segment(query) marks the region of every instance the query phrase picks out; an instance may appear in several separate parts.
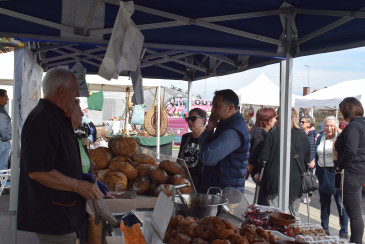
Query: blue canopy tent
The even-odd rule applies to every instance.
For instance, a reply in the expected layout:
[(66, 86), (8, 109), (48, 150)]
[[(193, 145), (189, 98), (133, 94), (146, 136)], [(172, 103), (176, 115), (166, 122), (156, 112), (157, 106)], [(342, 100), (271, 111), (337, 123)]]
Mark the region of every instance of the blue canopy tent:
[[(356, 0), (326, 0), (322, 1), (308, 0), (258, 0), (254, 1), (244, 0), (183, 0), (179, 1), (157, 0), (136, 0), (134, 13), (132, 19), (145, 36), (141, 61), (141, 70), (143, 77), (182, 80), (187, 80), (191, 89), (191, 81), (243, 71), (269, 64), (281, 62), (281, 118), (280, 122), (281, 132), (280, 153), (281, 159), (280, 176), (279, 205), (284, 210), (288, 210), (289, 175), (291, 87), (292, 83), (292, 63), (294, 57), (334, 51), (363, 46), (365, 42), (365, 2)], [(45, 69), (60, 65), (72, 65), (79, 59), (90, 74), (96, 73), (104, 55), (119, 7), (119, 1), (115, 0), (63, 0), (45, 1), (47, 0), (11, 1), (0, 1), (0, 36), (14, 37), (38, 42), (31, 50), (37, 55), (38, 63)], [(12, 215), (16, 217), (16, 208), (11, 207)], [(18, 165), (15, 160), (12, 165)]]

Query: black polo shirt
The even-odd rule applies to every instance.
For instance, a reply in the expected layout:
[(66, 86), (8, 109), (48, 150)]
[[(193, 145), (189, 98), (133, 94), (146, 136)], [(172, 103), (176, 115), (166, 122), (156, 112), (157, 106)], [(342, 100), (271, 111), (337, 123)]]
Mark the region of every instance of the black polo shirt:
[(78, 179), (82, 178), (79, 149), (72, 126), (70, 118), (65, 116), (64, 111), (49, 101), (41, 99), (38, 104), (31, 112), (28, 116), (23, 126), (21, 138), (21, 153), (20, 164), (19, 187), (17, 223), (19, 230), (55, 235), (75, 232), (82, 224), (85, 205), (85, 200), (79, 195), (75, 193), (55, 190), (49, 188), (29, 178), (28, 172), (48, 172), (54, 169), (67, 176)]

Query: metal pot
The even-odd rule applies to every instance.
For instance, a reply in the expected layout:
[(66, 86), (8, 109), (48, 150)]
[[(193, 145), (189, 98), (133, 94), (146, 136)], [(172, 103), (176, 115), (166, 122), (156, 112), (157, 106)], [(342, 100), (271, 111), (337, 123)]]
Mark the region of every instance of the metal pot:
[(182, 196), (186, 199), (187, 205), (183, 204), (179, 198), (176, 198), (177, 212), (178, 214), (182, 214), (184, 216), (189, 216), (193, 217), (202, 218), (208, 216), (215, 216), (221, 211), (220, 208), (228, 203), (228, 199), (224, 197), (218, 195), (208, 194), (183, 194)]

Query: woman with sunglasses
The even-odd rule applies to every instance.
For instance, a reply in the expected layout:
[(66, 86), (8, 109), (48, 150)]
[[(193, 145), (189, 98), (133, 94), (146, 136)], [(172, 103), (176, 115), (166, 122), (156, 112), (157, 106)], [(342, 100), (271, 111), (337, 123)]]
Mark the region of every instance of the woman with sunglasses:
[[(314, 121), (312, 117), (308, 115), (307, 115), (300, 117), (300, 123), (302, 127), (306, 133), (307, 134), (310, 145), (310, 160), (309, 166), (310, 171), (313, 175), (314, 172), (315, 162), (315, 147), (317, 140), (318, 136), (320, 135), (318, 131), (315, 129), (314, 125)], [(304, 195), (302, 199), (303, 203), (307, 203), (307, 199)], [(313, 193), (309, 193), (308, 196), (311, 197)], [(310, 203), (310, 198), (309, 201)]]
[(207, 118), (207, 112), (199, 108), (193, 108), (189, 113), (187, 118), (185, 119), (188, 124), (189, 128), (192, 131), (183, 135), (182, 138), (179, 152), (178, 157), (185, 160), (191, 176), (195, 187), (198, 192), (199, 188), (201, 175), (202, 164), (198, 157), (200, 152), (199, 147), (199, 138), (202, 132), (204, 131)]

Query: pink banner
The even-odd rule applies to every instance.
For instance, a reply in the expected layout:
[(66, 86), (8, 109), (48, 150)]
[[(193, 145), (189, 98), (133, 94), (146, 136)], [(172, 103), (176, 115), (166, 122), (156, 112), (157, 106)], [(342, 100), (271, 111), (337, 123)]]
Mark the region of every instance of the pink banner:
[[(187, 99), (175, 99), (175, 101), (172, 105), (170, 102), (165, 105), (166, 110), (169, 116), (172, 117), (181, 117), (182, 113), (187, 114), (187, 106), (184, 105), (187, 101)], [(192, 101), (192, 108), (199, 108), (205, 111), (210, 112), (212, 107), (212, 101), (200, 99), (196, 99)]]

